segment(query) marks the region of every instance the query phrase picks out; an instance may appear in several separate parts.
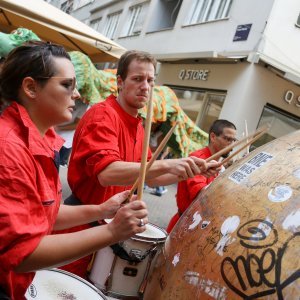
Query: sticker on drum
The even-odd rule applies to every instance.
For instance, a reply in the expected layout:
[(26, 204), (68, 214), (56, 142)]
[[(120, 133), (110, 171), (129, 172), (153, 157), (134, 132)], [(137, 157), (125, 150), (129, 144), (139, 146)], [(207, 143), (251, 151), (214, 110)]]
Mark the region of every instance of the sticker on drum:
[(25, 298), (28, 300), (32, 299), (37, 300), (69, 299), (83, 300), (90, 299), (107, 299), (102, 292), (85, 280), (69, 272), (63, 270), (57, 269), (53, 269), (49, 270), (45, 270), (37, 271), (33, 281), (26, 291)]

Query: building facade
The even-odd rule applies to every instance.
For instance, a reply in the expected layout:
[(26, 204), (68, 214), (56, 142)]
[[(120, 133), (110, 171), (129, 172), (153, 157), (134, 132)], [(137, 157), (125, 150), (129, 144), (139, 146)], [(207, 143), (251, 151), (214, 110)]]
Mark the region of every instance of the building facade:
[(171, 86), (177, 95), (181, 106), (193, 121), (206, 132), (213, 120), (219, 118), (227, 119), (236, 124), (240, 138), (246, 131), (252, 132), (263, 124), (270, 124), (269, 133), (256, 144), (261, 144), (300, 128), (300, 13), (299, 0), (153, 0), (149, 1), (141, 0), (72, 0), (64, 1), (60, 0), (59, 4), (62, 9), (69, 7), (69, 13), (118, 43), (128, 49), (137, 49), (151, 52), (160, 61), (156, 84)]

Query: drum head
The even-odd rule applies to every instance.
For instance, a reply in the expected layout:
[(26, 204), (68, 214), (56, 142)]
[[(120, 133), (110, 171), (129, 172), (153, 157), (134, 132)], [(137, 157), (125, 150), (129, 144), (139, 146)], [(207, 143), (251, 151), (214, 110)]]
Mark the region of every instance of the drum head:
[(136, 234), (132, 239), (140, 240), (145, 241), (165, 241), (167, 234), (165, 230), (153, 224), (149, 223), (147, 224), (146, 225), (146, 229), (144, 232)]
[[(163, 229), (151, 223), (147, 223), (149, 224), (146, 224), (146, 229), (144, 232), (136, 234), (135, 236), (131, 238), (131, 239), (143, 241), (153, 241), (160, 242), (158, 241), (164, 242), (167, 237), (167, 232)], [(105, 221), (107, 224), (111, 222), (114, 219), (105, 219)]]
[(38, 300), (69, 299), (83, 300), (90, 299), (107, 299), (98, 289), (86, 281), (79, 277), (71, 273), (62, 270), (56, 269), (46, 270), (37, 271), (33, 281), (27, 290), (25, 297), (27, 300), (31, 299)]

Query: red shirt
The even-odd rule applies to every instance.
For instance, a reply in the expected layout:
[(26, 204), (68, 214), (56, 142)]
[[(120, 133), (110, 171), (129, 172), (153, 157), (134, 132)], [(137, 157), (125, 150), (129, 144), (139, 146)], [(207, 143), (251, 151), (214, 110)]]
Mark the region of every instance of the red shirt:
[[(101, 186), (96, 176), (110, 164), (117, 161), (134, 162), (140, 162), (141, 158), (144, 135), (144, 130), (140, 117), (134, 117), (125, 112), (116, 100), (115, 96), (111, 95), (106, 100), (91, 107), (85, 114), (78, 124), (74, 137), (68, 172), (68, 181), (73, 194), (85, 204), (98, 204), (102, 203), (117, 193), (130, 189), (130, 186), (109, 186), (105, 187)], [(152, 153), (149, 151), (149, 158)]]
[[(190, 205), (196, 197), (200, 191), (214, 180), (218, 176), (217, 175), (207, 178), (202, 175), (198, 175), (192, 178), (178, 183), (176, 199), (177, 201), (178, 210), (180, 213), (173, 216), (167, 228), (167, 232), (170, 232), (177, 222), (181, 215)], [(203, 159), (207, 159), (212, 155), (208, 147), (204, 147), (206, 148), (201, 149), (190, 154), (189, 156), (194, 156)]]
[(35, 272), (25, 273), (16, 273), (12, 270), (17, 266), (30, 254), (35, 250), (43, 237), (51, 232), (57, 215), (62, 194), (58, 172), (54, 162), (54, 150), (59, 151), (64, 141), (54, 133), (53, 129), (48, 130), (46, 135), (42, 137), (23, 106), (14, 102), (0, 115), (0, 229), (0, 285), (12, 299), (25, 299), (24, 295), (34, 276)]

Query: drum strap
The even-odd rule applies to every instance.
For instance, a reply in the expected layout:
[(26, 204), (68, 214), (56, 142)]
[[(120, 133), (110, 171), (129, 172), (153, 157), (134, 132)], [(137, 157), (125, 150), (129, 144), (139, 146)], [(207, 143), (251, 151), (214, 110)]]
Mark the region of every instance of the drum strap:
[(144, 260), (150, 253), (156, 249), (156, 245), (154, 244), (155, 245), (144, 253), (146, 254), (142, 255), (142, 256), (137, 253), (130, 255), (125, 251), (123, 247), (118, 244), (115, 244), (110, 246), (112, 249), (114, 254), (120, 258), (134, 263), (138, 263)]

